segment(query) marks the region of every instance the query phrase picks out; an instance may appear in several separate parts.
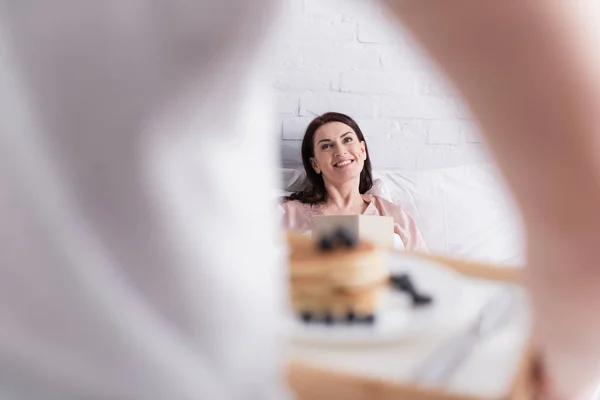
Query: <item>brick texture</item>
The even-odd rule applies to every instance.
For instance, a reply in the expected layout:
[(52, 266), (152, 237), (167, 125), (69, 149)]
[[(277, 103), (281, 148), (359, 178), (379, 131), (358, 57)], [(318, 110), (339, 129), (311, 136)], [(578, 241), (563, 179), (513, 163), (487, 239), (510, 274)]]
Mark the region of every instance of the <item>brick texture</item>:
[(482, 138), (467, 106), (463, 103), (457, 90), (447, 82), (410, 36), (395, 22), (390, 20), (378, 2), (359, 0), (284, 0), (285, 12), (272, 61), (272, 78), (280, 120), (282, 163), (287, 166), (300, 166), (300, 142), (307, 125), (313, 117), (327, 111), (337, 111), (345, 113), (357, 120), (367, 139), (372, 162), (376, 168), (416, 169), (445, 167), (484, 162), (489, 160)]

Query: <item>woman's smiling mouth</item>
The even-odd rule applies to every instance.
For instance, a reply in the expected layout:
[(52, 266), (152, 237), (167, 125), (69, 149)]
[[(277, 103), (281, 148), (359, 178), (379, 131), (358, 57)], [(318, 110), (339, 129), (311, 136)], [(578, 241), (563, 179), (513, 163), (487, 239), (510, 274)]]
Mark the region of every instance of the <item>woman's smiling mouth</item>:
[(350, 160), (344, 160), (339, 162), (335, 164), (334, 163), (334, 167), (338, 168), (342, 168), (346, 167), (351, 164), (355, 160)]

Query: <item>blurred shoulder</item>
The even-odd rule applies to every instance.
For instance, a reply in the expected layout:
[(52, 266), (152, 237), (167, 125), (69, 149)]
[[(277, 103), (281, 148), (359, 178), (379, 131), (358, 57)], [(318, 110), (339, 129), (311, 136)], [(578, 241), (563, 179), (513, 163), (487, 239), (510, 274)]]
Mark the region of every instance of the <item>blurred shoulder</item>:
[(304, 211), (307, 209), (307, 205), (298, 200), (284, 200), (282, 204), (282, 208), (287, 212), (297, 212)]
[(404, 211), (404, 207), (403, 207), (388, 200), (381, 196), (372, 194), (370, 195), (369, 195), (373, 200), (377, 206), (379, 206), (383, 207), (388, 210), (403, 211)]
[(300, 202), (299, 200), (286, 200), (281, 206), (283, 210), (284, 226), (288, 229), (292, 229), (302, 231), (306, 231), (311, 229), (312, 209), (313, 205)]
[(392, 202), (380, 196), (376, 195), (371, 195), (375, 204), (375, 205), (378, 210), (380, 215), (385, 216), (392, 216), (397, 221), (408, 219), (412, 219), (411, 215), (407, 211), (403, 206)]

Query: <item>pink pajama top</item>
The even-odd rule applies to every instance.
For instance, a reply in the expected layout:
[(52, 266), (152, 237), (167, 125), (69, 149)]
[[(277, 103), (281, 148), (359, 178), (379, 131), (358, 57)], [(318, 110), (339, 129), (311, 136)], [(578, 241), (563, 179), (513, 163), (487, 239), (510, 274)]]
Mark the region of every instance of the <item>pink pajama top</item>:
[[(421, 233), (417, 227), (414, 220), (404, 208), (375, 195), (365, 194), (363, 196), (368, 205), (362, 215), (368, 215), (389, 216), (393, 217), (394, 223), (394, 233), (399, 236), (405, 250), (427, 251), (427, 247)], [(311, 221), (313, 216), (324, 215), (319, 204), (306, 204), (296, 200), (283, 202), (284, 218), (284, 224), (287, 229), (292, 229), (301, 232), (306, 232), (311, 230)]]

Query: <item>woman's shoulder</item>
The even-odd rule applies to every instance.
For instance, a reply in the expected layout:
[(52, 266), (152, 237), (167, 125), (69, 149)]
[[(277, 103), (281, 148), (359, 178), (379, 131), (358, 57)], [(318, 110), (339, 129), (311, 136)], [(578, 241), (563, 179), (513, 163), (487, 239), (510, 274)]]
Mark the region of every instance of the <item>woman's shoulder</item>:
[(311, 218), (312, 218), (311, 204), (304, 203), (298, 200), (286, 200), (282, 205), (284, 216), (284, 223), (287, 229), (305, 230), (310, 229)]
[(282, 207), (286, 210), (305, 210), (311, 205), (308, 205), (300, 201), (301, 200), (284, 199), (282, 203)]
[(401, 205), (397, 204), (378, 195), (371, 194), (370, 195), (374, 202), (381, 215), (388, 216), (386, 215), (395, 216), (403, 216), (407, 214), (406, 209)]
[(306, 203), (296, 199), (289, 199), (282, 202), (282, 207), (285, 214), (288, 215), (298, 217), (311, 218), (315, 211), (315, 204), (310, 203)]
[(391, 208), (398, 208), (403, 209), (403, 207), (394, 203), (391, 201), (379, 195), (373, 194), (368, 194), (371, 198), (376, 204)]

